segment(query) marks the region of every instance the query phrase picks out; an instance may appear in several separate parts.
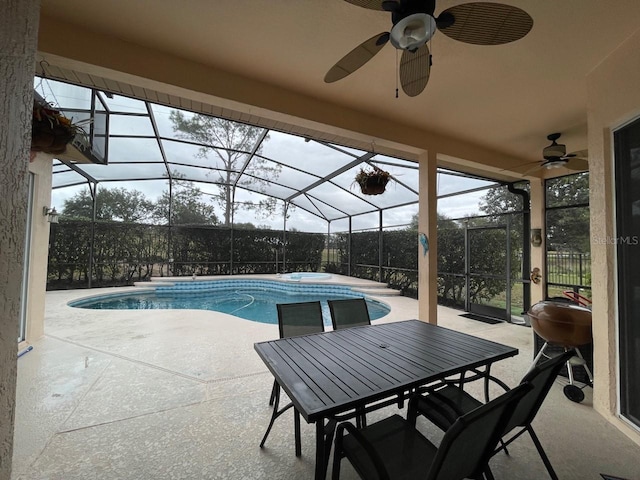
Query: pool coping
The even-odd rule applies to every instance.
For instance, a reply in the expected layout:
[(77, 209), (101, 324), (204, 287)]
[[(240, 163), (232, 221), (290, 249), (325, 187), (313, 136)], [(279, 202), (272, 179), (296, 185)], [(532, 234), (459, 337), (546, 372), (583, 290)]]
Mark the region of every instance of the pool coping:
[(147, 287), (151, 284), (187, 282), (235, 280), (247, 279), (260, 280), (270, 280), (289, 284), (293, 283), (312, 284), (317, 283), (321, 284), (334, 283), (353, 287), (370, 288), (387, 288), (387, 283), (377, 282), (372, 280), (360, 279), (332, 273), (330, 278), (321, 279), (315, 278), (305, 278), (290, 280), (281, 276), (283, 274), (254, 274), (191, 276), (175, 277), (152, 277), (149, 282), (135, 282), (134, 286)]

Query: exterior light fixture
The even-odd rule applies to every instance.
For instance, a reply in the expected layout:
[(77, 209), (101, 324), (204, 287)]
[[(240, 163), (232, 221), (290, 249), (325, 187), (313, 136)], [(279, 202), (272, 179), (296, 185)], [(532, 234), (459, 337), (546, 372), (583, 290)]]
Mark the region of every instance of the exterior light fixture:
[(435, 32), (436, 28), (436, 24), (435, 20), (432, 16), (425, 13), (415, 13), (404, 18), (395, 24), (390, 33), (390, 40), (393, 46), (397, 49), (406, 50), (414, 52), (428, 41), (429, 41)]
[(540, 228), (533, 228), (535, 229), (531, 229), (531, 234), (530, 241), (532, 246), (536, 247), (540, 247), (542, 243), (542, 232)]
[(54, 207), (50, 209), (50, 208), (46, 206), (44, 207), (43, 208), (43, 215), (48, 218), (48, 222), (51, 223), (56, 223), (56, 225), (59, 221), (59, 215)]

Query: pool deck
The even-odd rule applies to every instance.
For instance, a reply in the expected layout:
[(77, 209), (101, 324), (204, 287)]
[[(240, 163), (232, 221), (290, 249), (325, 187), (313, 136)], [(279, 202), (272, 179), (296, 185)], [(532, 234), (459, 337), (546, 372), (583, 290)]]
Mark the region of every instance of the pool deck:
[[(137, 287), (47, 292), (45, 335), (34, 343), (34, 349), (18, 360), (18, 395), (12, 479), (202, 479), (215, 478), (288, 479), (312, 478), (314, 455), (314, 426), (302, 424), (302, 458), (293, 456), (293, 423), (287, 414), (277, 421), (264, 450), (257, 447), (272, 412), (267, 403), (273, 379), (253, 348), (254, 342), (278, 338), (277, 326), (249, 321), (217, 312), (194, 310), (165, 311), (159, 310), (100, 311), (68, 307), (67, 302), (91, 295), (130, 291)], [(596, 413), (591, 406), (591, 390), (582, 404), (573, 404), (562, 395), (563, 378), (557, 380), (534, 425), (560, 479), (597, 479), (600, 472), (635, 479), (640, 478), (637, 461), (640, 448)], [(459, 311), (438, 307), (438, 320), (441, 325), (520, 348), (520, 355), (496, 364), (493, 372), (511, 386), (517, 384), (532, 360), (532, 334), (529, 328), (507, 324), (491, 325), (461, 317)], [(524, 437), (511, 446), (512, 456), (498, 455), (491, 461), (496, 478), (519, 480), (548, 478), (530, 440)], [(373, 323), (418, 318), (417, 301), (405, 297), (382, 296), (375, 298), (390, 305), (392, 313)], [(335, 277), (331, 280), (367, 288), (374, 282)], [(371, 415), (371, 421), (398, 411), (394, 406)], [(344, 464), (342, 479), (357, 479), (357, 475)], [(437, 436), (427, 425), (424, 432)]]

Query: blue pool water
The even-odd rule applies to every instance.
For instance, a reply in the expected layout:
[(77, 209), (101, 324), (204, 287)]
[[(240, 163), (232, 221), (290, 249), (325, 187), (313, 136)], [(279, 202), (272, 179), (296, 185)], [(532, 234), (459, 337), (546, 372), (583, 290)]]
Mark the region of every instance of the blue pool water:
[[(300, 284), (288, 285), (281, 282), (259, 281), (220, 281), (218, 282), (180, 282), (174, 287), (157, 288), (155, 292), (149, 292), (114, 294), (78, 300), (70, 303), (72, 307), (92, 309), (197, 309), (210, 310), (230, 314), (244, 319), (264, 323), (277, 324), (277, 315), (276, 304), (313, 301), (321, 301), (325, 325), (331, 325), (329, 309), (325, 300), (364, 297), (348, 287), (335, 285), (316, 285)], [(365, 298), (372, 321), (389, 314), (389, 308), (381, 302)]]

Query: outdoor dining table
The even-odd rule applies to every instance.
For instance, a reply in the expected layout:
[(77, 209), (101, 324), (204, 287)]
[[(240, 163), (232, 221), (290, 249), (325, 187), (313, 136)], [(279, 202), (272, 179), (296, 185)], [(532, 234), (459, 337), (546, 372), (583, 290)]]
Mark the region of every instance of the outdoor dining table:
[(305, 420), (316, 425), (316, 447), (315, 480), (325, 479), (330, 450), (337, 421), (356, 416), (382, 406), (401, 401), (406, 393), (450, 376), (472, 370), (477, 374), (489, 376), (491, 363), (519, 354), (518, 349), (418, 320), (407, 320), (397, 322), (371, 325), (255, 343), (254, 348)]

